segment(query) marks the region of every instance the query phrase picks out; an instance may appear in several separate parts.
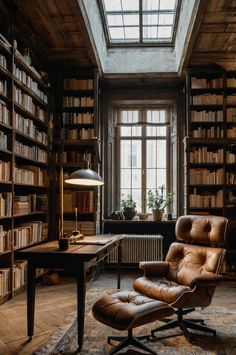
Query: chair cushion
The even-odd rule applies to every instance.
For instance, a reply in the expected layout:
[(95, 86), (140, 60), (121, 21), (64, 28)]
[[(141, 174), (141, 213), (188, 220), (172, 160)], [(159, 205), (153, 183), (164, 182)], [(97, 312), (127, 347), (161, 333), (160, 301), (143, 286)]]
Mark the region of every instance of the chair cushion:
[(224, 246), (226, 241), (226, 232), (228, 220), (224, 217), (220, 216), (204, 216), (196, 215), (198, 216), (190, 215), (185, 215), (178, 218), (175, 228), (175, 232), (177, 239), (182, 241), (208, 244), (212, 244), (216, 246)]
[(134, 281), (133, 287), (136, 291), (141, 293), (149, 297), (171, 304), (175, 302), (179, 297), (187, 292), (192, 292), (190, 287), (178, 284), (176, 282), (165, 279), (167, 278), (147, 277), (140, 277)]
[(124, 290), (115, 293), (107, 295), (98, 300), (93, 306), (92, 311), (94, 317), (99, 321), (113, 328), (120, 330), (126, 330), (130, 329), (155, 321), (155, 320), (170, 316), (174, 313), (174, 309), (166, 303), (158, 300), (151, 299), (134, 291)]

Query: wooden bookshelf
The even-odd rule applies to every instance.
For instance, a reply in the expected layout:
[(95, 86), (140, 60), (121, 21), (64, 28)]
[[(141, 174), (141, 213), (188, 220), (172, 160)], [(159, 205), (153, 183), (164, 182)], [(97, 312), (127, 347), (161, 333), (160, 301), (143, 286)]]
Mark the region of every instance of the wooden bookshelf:
[(223, 215), (231, 219), (235, 218), (236, 206), (236, 113), (236, 72), (227, 72), (220, 68), (193, 68), (186, 73), (186, 109), (187, 125), (186, 136), (184, 140), (185, 148), (185, 213), (199, 213)]
[(0, 151), (1, 155), (0, 164), (0, 303), (4, 302), (25, 288), (27, 263), (19, 260), (15, 260), (14, 252), (27, 246), (36, 244), (48, 239), (48, 166), (49, 126), (48, 111), (49, 87), (42, 74), (33, 67), (22, 54), (20, 41), (9, 42), (2, 34), (0, 40)]
[[(63, 168), (63, 180), (72, 172), (84, 167), (85, 160), (89, 160), (91, 169), (99, 171), (99, 148), (98, 125), (97, 99), (98, 91), (98, 75), (97, 70), (88, 68), (82, 71), (77, 69), (64, 73), (56, 74), (56, 84), (55, 101), (59, 109), (55, 117), (53, 146), (55, 158), (55, 170), (59, 171), (55, 186), (57, 193), (57, 199), (58, 203), (55, 209), (59, 216), (59, 223), (54, 228), (59, 234), (61, 225), (62, 213), (58, 208), (61, 204), (60, 174)], [(78, 223), (77, 225), (84, 235), (93, 234), (99, 231), (99, 187), (75, 187), (64, 183), (63, 188), (63, 220), (64, 232), (69, 233), (75, 229), (75, 212), (77, 208)]]

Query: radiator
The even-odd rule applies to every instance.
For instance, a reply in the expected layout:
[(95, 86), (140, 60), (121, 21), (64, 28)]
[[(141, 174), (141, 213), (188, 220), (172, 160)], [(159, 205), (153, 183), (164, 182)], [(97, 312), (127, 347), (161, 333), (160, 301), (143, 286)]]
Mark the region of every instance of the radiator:
[[(146, 261), (163, 260), (163, 252), (162, 245), (163, 237), (160, 235), (138, 235), (126, 234), (122, 241), (122, 263), (137, 263), (140, 261)], [(110, 263), (118, 263), (118, 252), (116, 248), (115, 250), (110, 253), (108, 261)]]

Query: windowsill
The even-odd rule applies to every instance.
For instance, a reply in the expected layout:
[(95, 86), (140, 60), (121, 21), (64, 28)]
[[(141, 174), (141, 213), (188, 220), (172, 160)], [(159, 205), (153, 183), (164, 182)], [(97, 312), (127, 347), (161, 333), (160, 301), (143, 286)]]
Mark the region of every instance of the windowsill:
[(104, 219), (103, 222), (106, 223), (112, 223), (116, 224), (118, 223), (133, 224), (137, 223), (138, 224), (154, 224), (152, 223), (160, 224), (171, 223), (175, 223), (176, 221), (176, 219), (168, 220), (159, 221), (147, 220), (120, 220)]

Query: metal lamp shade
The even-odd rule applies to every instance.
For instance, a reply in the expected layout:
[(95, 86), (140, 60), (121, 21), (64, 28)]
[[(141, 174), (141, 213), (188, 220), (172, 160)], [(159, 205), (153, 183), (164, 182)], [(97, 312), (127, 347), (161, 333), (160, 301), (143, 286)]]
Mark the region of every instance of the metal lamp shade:
[(65, 179), (65, 183), (69, 184), (87, 186), (99, 186), (104, 184), (104, 183), (101, 177), (94, 171), (88, 168), (86, 169), (80, 169), (74, 172)]

